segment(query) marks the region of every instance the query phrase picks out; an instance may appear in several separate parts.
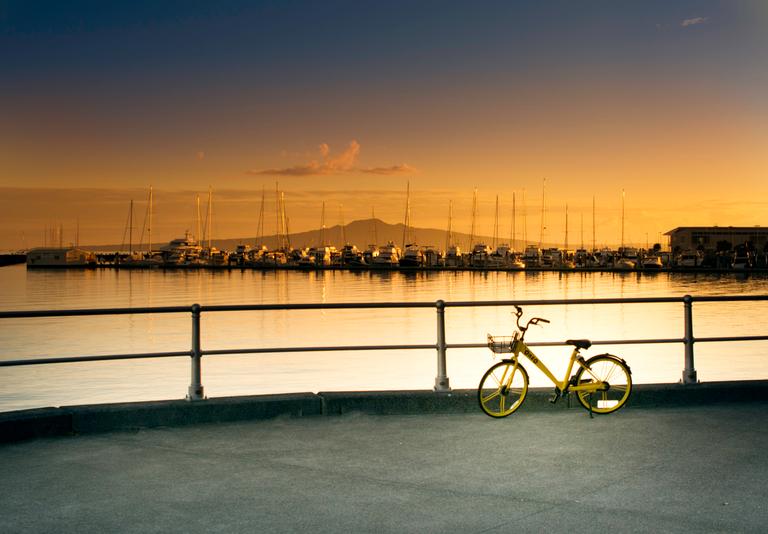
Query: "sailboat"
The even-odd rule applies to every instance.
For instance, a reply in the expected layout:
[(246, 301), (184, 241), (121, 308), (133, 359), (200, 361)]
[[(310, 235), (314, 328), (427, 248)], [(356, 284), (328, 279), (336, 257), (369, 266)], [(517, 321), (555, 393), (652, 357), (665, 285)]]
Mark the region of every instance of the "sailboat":
[(568, 206), (566, 203), (565, 208), (565, 234), (564, 249), (560, 257), (560, 267), (567, 270), (574, 269), (576, 265), (572, 259), (572, 255), (568, 249)]
[(619, 270), (635, 270), (637, 263), (637, 250), (634, 248), (624, 247), (624, 240), (625, 216), (625, 191), (622, 189), (621, 231), (621, 246), (619, 250), (619, 257), (615, 264), (615, 268)]
[(452, 229), (452, 209), (453, 205), (452, 201), (449, 201), (449, 206), (448, 227), (446, 241), (446, 250), (443, 263), (446, 268), (458, 268), (463, 266), (463, 261), (460, 247), (455, 242), (455, 241)]
[(403, 254), (399, 261), (399, 266), (405, 268), (417, 268), (424, 266), (424, 255), (422, 249), (416, 244), (412, 234), (412, 229), (410, 217), (411, 213), (410, 200), (410, 187), (408, 182), (407, 190), (406, 207), (403, 235)]

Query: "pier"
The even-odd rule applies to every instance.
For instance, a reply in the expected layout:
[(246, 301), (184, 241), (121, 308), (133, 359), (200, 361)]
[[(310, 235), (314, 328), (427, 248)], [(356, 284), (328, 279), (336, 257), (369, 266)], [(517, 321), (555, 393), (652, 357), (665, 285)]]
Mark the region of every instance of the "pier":
[[(614, 414), (590, 419), (582, 408), (551, 407), (535, 394), (525, 409), (500, 421), (456, 405), (451, 410), (408, 411), (399, 402), (400, 410), (377, 412), (361, 405), (331, 417), (282, 414), (270, 419), (178, 426), (152, 425), (3, 444), (3, 476), (8, 489), (0, 500), (4, 532), (76, 531), (83, 532), (255, 532), (491, 532), (563, 530), (579, 526), (623, 532), (762, 532), (767, 519), (764, 482), (768, 472), (768, 407), (765, 384), (717, 386), (732, 396), (707, 395), (712, 405), (684, 395), (699, 389), (680, 386), (638, 387), (637, 402)], [(367, 394), (368, 405), (387, 406), (386, 396)], [(139, 419), (149, 423), (157, 412), (145, 404)], [(117, 407), (78, 407), (79, 411), (109, 412)], [(400, 400), (437, 393), (400, 394)], [(671, 394), (678, 391), (676, 402), (658, 402)], [(185, 403), (192, 409), (201, 409), (199, 403)]]

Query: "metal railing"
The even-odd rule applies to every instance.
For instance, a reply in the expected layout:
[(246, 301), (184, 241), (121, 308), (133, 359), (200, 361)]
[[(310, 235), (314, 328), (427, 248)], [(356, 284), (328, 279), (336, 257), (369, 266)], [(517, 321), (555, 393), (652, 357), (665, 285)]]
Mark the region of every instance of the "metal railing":
[[(524, 306), (683, 303), (683, 338), (662, 338), (599, 340), (592, 341), (593, 345), (652, 344), (682, 343), (684, 347), (684, 365), (681, 382), (688, 385), (698, 383), (694, 362), (694, 343), (711, 342), (768, 340), (768, 335), (742, 336), (693, 337), (693, 302), (706, 302), (768, 301), (768, 295), (720, 296), (686, 296), (680, 297), (636, 298), (558, 299), (501, 301), (409, 302), (246, 305), (221, 305), (203, 306), (196, 304), (189, 306), (31, 311), (12, 311), (0, 312), (0, 319), (110, 315), (191, 313), (191, 349), (186, 351), (59, 357), (0, 361), (0, 367), (63, 363), (174, 357), (186, 356), (191, 358), (191, 379), (186, 398), (191, 401), (205, 400), (201, 361), (203, 356), (218, 355), (305, 352), (390, 350), (415, 350), (434, 349), (437, 353), (437, 373), (434, 390), (440, 392), (450, 392), (446, 353), (448, 349), (482, 348), (487, 343), (448, 343), (446, 338), (445, 319), (446, 308)], [(408, 344), (295, 347), (269, 347), (204, 350), (201, 346), (201, 317), (202, 313), (253, 311), (351, 309), (384, 309), (390, 308), (434, 308), (436, 312), (436, 344)], [(530, 342), (529, 346), (561, 346), (565, 342)]]

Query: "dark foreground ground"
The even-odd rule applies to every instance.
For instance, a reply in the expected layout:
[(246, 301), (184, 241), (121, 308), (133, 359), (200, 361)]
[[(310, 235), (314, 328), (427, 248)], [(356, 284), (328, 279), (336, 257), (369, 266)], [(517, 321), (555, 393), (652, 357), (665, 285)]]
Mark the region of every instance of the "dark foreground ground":
[(768, 521), (768, 401), (673, 408), (630, 408), (591, 420), (583, 409), (522, 411), (499, 421), (478, 413), (405, 415), (366, 415), (354, 413), (331, 417), (280, 417), (276, 419), (47, 438), (0, 445), (0, 532), (539, 532), (548, 531), (675, 532), (765, 532)]

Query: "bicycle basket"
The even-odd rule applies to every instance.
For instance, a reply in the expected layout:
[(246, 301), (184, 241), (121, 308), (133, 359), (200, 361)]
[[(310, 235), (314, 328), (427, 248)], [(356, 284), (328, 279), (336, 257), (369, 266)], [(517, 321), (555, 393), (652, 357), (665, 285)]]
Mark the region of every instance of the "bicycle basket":
[(513, 352), (513, 348), (515, 340), (515, 336), (493, 336), (488, 333), (488, 345), (489, 349), (495, 353), (509, 353)]

